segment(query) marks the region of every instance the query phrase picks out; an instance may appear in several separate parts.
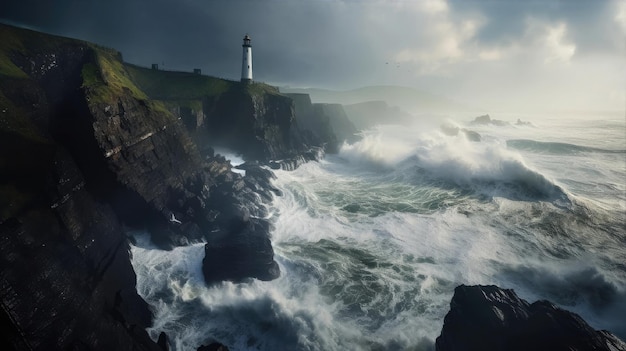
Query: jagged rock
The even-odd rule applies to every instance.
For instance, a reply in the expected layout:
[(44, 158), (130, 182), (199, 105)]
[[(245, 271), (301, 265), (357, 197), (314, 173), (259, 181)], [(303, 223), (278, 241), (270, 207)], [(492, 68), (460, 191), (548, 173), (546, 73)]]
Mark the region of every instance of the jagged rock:
[(608, 331), (597, 331), (592, 328), (578, 315), (559, 308), (547, 301), (540, 301), (530, 304), (516, 295), (513, 290), (503, 289), (496, 286), (468, 286), (462, 285), (456, 288), (441, 333), (436, 342), (436, 351), (482, 350), (626, 350), (626, 344)]
[(482, 115), (477, 117), (471, 122), (470, 123), (474, 125), (490, 125), (501, 126), (505, 126), (509, 125), (509, 123), (505, 121), (495, 119), (491, 119), (491, 118), (487, 113), (486, 115)]
[(6, 318), (18, 332), (11, 341), (20, 350), (24, 344), (27, 349), (65, 349), (77, 345), (93, 349), (98, 345), (103, 348), (128, 349), (156, 349), (143, 328), (151, 324), (151, 315), (146, 304), (135, 292), (135, 275), (129, 262), (128, 245), (117, 217), (110, 206), (97, 202), (84, 186), (84, 177), (65, 149), (58, 147), (56, 151), (41, 180), (31, 179), (27, 192), (41, 187), (41, 193), (29, 200), (27, 206), (20, 208), (9, 218), (0, 218), (0, 292)]
[[(216, 203), (224, 204), (219, 210), (218, 221), (223, 224), (219, 232), (215, 232), (209, 239), (205, 247), (205, 257), (203, 261), (203, 273), (208, 284), (212, 284), (223, 280), (238, 281), (251, 277), (263, 280), (271, 280), (277, 278), (280, 274), (278, 265), (273, 259), (273, 251), (269, 237), (271, 224), (263, 218), (267, 216), (267, 211), (263, 203), (269, 203), (275, 195), (280, 195), (280, 191), (271, 184), (271, 179), (276, 178), (272, 172), (254, 163), (246, 163), (238, 166), (246, 171), (246, 176), (242, 178), (246, 186), (239, 190), (229, 187), (228, 183), (222, 183), (213, 194)], [(237, 201), (230, 200), (230, 205), (220, 200), (221, 196), (233, 196)]]
[(214, 98), (206, 100), (206, 117), (205, 130), (210, 138), (218, 145), (222, 145), (239, 153), (247, 160), (266, 161), (293, 157), (307, 151), (309, 147), (305, 144), (303, 135), (299, 132), (295, 118), (292, 100), (267, 86), (257, 83), (252, 84), (235, 84), (227, 91)]
[(280, 274), (279, 267), (273, 259), (273, 249), (267, 235), (269, 223), (263, 220), (243, 216), (231, 219), (231, 224), (224, 236), (214, 241), (209, 241), (205, 246), (205, 257), (203, 261), (203, 270), (205, 281), (209, 284), (227, 280), (238, 282), (247, 278), (252, 277), (261, 280), (272, 280), (278, 278)]
[(169, 351), (170, 349), (167, 335), (165, 332), (161, 332), (159, 335), (157, 342), (157, 345), (160, 347), (162, 351)]
[(489, 115), (487, 114), (485, 115), (477, 116), (472, 123), (479, 124), (490, 124), (492, 121)]

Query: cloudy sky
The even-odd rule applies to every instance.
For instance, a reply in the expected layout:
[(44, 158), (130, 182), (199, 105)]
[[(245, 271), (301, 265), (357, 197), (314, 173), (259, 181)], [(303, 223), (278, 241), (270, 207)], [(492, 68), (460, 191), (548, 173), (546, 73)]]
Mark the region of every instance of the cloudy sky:
[(233, 79), (240, 77), (241, 39), (248, 32), (252, 38), (255, 79), (277, 85), (346, 89), (370, 85), (397, 85), (413, 87), (485, 108), (507, 110), (604, 110), (623, 111), (626, 107), (626, 0), (268, 0), (4, 0), (0, 6), (0, 21), (94, 42), (121, 50), (126, 61), (146, 66), (158, 62), (163, 68), (186, 70), (201, 68), (203, 73)]

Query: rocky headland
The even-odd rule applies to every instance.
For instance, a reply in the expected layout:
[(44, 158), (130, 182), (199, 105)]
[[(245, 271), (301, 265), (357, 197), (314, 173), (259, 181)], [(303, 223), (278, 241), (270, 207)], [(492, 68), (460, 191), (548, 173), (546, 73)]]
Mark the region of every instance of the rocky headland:
[[(250, 279), (272, 280), (280, 275), (270, 240), (271, 227), (265, 206), (281, 192), (272, 186), (273, 173), (267, 167), (289, 169), (338, 149), (344, 140), (354, 140), (356, 131), (340, 105), (312, 104), (308, 96), (281, 95), (276, 88), (262, 84), (246, 84), (189, 73), (158, 71), (125, 63), (117, 51), (85, 42), (53, 36), (0, 24), (0, 308), (3, 349), (30, 350), (168, 350), (166, 334), (153, 341), (144, 329), (152, 324), (152, 312), (136, 291), (136, 277), (129, 258), (129, 229), (146, 230), (155, 244), (164, 250), (195, 242), (206, 242), (203, 272), (207, 284)], [(523, 315), (508, 313), (526, 307), (525, 316), (533, 316), (536, 311), (562, 311), (547, 303), (533, 307), (495, 288), (481, 294), (458, 288), (437, 347), (441, 350), (459, 349), (472, 343), (460, 329), (464, 322), (493, 316), (466, 312), (486, 307), (500, 321)], [(247, 162), (239, 167), (247, 172), (243, 175), (233, 172), (231, 163), (214, 151), (214, 147), (224, 147), (241, 154)], [(505, 337), (507, 328), (518, 324), (511, 322), (498, 329)], [(494, 345), (503, 345), (500, 337), (491, 335)], [(226, 349), (220, 344), (211, 344), (204, 349)], [(477, 295), (504, 298), (462, 298)], [(617, 349), (624, 345), (610, 338)], [(496, 302), (497, 310), (485, 306)], [(604, 331), (594, 336), (609, 337)], [(578, 322), (581, 332), (588, 329)], [(568, 320), (549, 318), (560, 323)]]
[[(151, 324), (151, 312), (135, 290), (136, 277), (130, 264), (128, 228), (148, 230), (154, 243), (164, 249), (199, 241), (207, 242), (203, 271), (208, 284), (225, 280), (239, 281), (250, 278), (270, 280), (281, 274), (273, 257), (266, 205), (278, 191), (270, 183), (273, 174), (261, 165), (292, 168), (323, 153), (323, 145), (298, 126), (293, 101), (268, 85), (244, 84), (189, 73), (157, 71), (125, 64), (117, 51), (85, 42), (0, 25), (0, 239), (0, 295), (2, 324), (9, 333), (4, 343), (14, 349), (159, 349), (144, 330)], [(212, 145), (224, 146), (244, 155), (246, 176), (232, 172), (230, 162), (213, 152)]]

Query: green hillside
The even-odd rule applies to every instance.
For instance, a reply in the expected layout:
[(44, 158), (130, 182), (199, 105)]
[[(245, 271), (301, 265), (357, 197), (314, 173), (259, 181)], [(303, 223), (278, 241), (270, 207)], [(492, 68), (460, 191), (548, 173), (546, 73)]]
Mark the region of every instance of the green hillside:
[(208, 96), (213, 96), (218, 95), (230, 89), (235, 82), (223, 79), (191, 73), (183, 72), (157, 70), (138, 66), (133, 64), (125, 63), (124, 66), (130, 78), (152, 99), (167, 100), (176, 100), (197, 99)]

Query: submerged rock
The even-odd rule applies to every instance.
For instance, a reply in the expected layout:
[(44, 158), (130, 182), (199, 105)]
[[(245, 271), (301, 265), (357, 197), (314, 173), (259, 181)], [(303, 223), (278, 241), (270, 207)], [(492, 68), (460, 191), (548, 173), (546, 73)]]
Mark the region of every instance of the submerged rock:
[(436, 341), (436, 351), (486, 350), (626, 350), (626, 344), (608, 331), (597, 331), (590, 327), (580, 316), (562, 309), (547, 301), (540, 301), (530, 304), (517, 296), (513, 290), (500, 288), (496, 286), (468, 286), (462, 285), (456, 288), (450, 304), (450, 310), (445, 318), (441, 334)]
[(476, 125), (490, 125), (501, 126), (505, 126), (509, 125), (509, 123), (505, 121), (495, 119), (491, 119), (491, 118), (487, 113), (486, 115), (482, 115), (477, 117), (471, 122), (469, 123)]
[(518, 118), (515, 124), (515, 125), (520, 126), (532, 126), (532, 123), (531, 122), (523, 121), (522, 120)]

